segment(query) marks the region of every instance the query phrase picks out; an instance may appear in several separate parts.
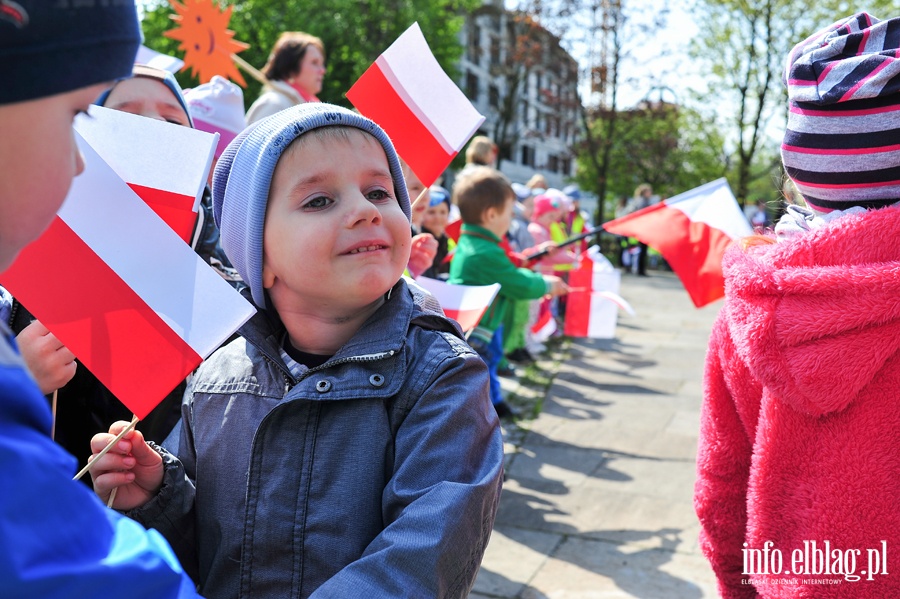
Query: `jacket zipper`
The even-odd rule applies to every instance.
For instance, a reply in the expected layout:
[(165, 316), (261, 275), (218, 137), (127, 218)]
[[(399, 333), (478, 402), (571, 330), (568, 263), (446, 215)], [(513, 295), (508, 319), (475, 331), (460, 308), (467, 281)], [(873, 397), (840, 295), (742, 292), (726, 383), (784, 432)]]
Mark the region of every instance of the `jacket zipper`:
[(294, 380), (293, 376), (285, 373), (283, 365), (275, 361), (263, 352), (265, 359), (271, 362), (280, 369), (285, 381), (285, 395), (294, 386), (313, 373), (323, 370), (327, 367), (354, 362), (368, 362), (375, 361), (391, 357), (397, 353), (393, 350), (388, 351), (354, 356), (350, 356), (333, 361), (329, 361), (317, 367), (310, 369), (299, 379)]

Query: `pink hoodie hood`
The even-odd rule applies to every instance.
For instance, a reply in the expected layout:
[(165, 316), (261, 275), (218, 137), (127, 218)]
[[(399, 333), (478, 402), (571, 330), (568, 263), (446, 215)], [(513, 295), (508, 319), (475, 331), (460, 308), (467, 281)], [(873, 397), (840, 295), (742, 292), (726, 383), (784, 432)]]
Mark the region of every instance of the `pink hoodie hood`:
[(900, 208), (894, 207), (841, 217), (826, 226), (783, 243), (744, 250), (732, 247), (723, 261), (729, 296), (728, 329), (739, 355), (759, 382), (797, 411), (816, 416), (840, 411), (850, 405), (900, 346)]

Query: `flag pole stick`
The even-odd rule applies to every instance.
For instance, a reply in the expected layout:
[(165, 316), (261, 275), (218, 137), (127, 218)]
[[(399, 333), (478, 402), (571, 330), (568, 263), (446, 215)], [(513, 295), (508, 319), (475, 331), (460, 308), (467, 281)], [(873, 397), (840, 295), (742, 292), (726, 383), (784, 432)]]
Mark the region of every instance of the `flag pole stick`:
[(421, 201), (425, 196), (429, 189), (428, 187), (425, 187), (412, 203), (410, 208), (412, 212)]
[(264, 85), (268, 83), (267, 78), (256, 68), (236, 54), (232, 54), (231, 56), (238, 66), (242, 68), (255, 79)]
[(58, 389), (53, 391), (52, 397), (51, 408), (52, 415), (51, 432), (51, 439), (55, 441), (55, 431), (56, 425), (57, 411)]
[(119, 441), (129, 432), (134, 429), (139, 419), (135, 415), (130, 424), (113, 439), (108, 444), (104, 449), (100, 452), (80, 471), (76, 474), (73, 480), (78, 480), (86, 473), (90, 471), (97, 462), (97, 460), (110, 451), (115, 444)]

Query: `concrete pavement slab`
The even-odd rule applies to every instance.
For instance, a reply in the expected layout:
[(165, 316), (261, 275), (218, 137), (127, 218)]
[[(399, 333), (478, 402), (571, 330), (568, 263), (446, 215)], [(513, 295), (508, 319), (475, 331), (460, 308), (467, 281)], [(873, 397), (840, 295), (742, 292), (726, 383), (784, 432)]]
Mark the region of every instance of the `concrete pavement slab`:
[(648, 278), (623, 276), (621, 293), (637, 311), (637, 317), (620, 319), (616, 340), (570, 340), (565, 358), (554, 364), (553, 379), (542, 398), (534, 399), (535, 387), (518, 391), (515, 379), (504, 382), (505, 393), (526, 395), (542, 409), (536, 419), (522, 422), (508, 438), (507, 475), (494, 532), (471, 598), (572, 599), (603, 597), (633, 597), (667, 599), (716, 597), (714, 577), (696, 542), (699, 529), (692, 503), (704, 360), (708, 335), (720, 303), (697, 311), (674, 274), (653, 272)]

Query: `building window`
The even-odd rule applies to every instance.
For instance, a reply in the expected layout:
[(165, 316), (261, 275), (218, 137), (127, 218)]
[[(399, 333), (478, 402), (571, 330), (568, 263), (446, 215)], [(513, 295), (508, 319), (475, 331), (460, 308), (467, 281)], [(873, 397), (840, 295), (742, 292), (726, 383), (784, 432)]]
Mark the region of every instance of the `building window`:
[(563, 158), (561, 162), (562, 167), (560, 172), (565, 176), (571, 176), (571, 158)]
[(492, 108), (497, 109), (499, 108), (500, 100), (499, 91), (496, 85), (489, 85), (489, 103)]
[(523, 145), (521, 148), (521, 164), (527, 166), (534, 167), (535, 153), (533, 148), (528, 146)]
[(557, 172), (559, 168), (559, 160), (558, 155), (552, 154), (548, 156), (547, 168), (549, 172)]
[(495, 36), (491, 36), (490, 47), (490, 57), (491, 65), (501, 65), (501, 44), (499, 38)]
[(473, 103), (478, 101), (479, 83), (477, 75), (469, 71), (466, 73), (466, 95)]

